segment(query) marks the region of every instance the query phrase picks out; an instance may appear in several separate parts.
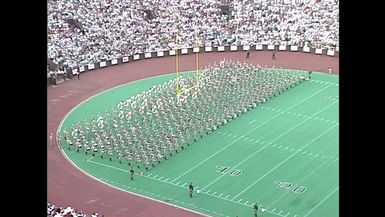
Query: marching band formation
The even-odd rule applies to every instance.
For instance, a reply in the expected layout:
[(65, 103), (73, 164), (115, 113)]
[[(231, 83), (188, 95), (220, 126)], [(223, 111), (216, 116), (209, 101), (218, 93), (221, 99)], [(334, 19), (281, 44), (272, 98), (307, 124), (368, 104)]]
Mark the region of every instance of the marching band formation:
[[(62, 146), (97, 157), (106, 158), (111, 161), (123, 162), (142, 171), (148, 170), (177, 153), (206, 135), (227, 123), (233, 119), (273, 97), (293, 87), (310, 78), (307, 72), (264, 67), (227, 60), (223, 60), (207, 67), (200, 71), (198, 78), (191, 74), (184, 74), (178, 79), (173, 79), (160, 85), (154, 86), (150, 89), (120, 102), (116, 108), (112, 107), (110, 111), (106, 110), (76, 123), (69, 129), (63, 129)], [(178, 93), (176, 90), (177, 84), (182, 91)]]

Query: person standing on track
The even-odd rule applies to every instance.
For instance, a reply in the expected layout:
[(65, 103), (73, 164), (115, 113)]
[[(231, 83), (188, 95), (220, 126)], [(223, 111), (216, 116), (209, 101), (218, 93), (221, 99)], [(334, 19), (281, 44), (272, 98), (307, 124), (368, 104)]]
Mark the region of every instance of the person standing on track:
[(189, 197), (192, 198), (192, 195), (194, 187), (193, 188), (192, 182), (190, 182), (189, 187)]
[(53, 147), (53, 133), (50, 133), (49, 139), (50, 141), (50, 146)]
[(272, 59), (275, 60), (276, 58), (275, 50), (273, 50), (272, 53)]

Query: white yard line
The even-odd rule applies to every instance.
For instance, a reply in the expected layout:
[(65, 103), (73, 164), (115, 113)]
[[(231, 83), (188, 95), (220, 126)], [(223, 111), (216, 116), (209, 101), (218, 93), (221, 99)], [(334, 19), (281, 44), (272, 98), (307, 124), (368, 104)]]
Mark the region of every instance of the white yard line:
[(255, 119), (251, 121), (248, 123), (250, 124), (256, 121), (256, 119)]
[(310, 79), (310, 82), (312, 82), (327, 85), (325, 84), (330, 84), (334, 86), (339, 86), (339, 83), (330, 82), (321, 80), (314, 79)]
[(307, 213), (302, 217), (306, 217), (311, 213), (317, 208), (325, 201), (336, 191), (340, 188), (339, 187), (338, 185), (334, 190), (327, 195), (314, 207)]
[[(304, 114), (298, 113), (293, 113), (289, 111), (290, 112), (279, 112), (282, 113), (290, 115), (296, 115), (300, 117), (307, 118), (310, 116)], [(339, 123), (338, 121), (334, 121), (327, 119), (323, 119), (319, 117), (314, 117), (310, 119), (314, 120), (321, 121), (328, 123), (326, 122)], [(264, 106), (260, 108), (262, 108), (263, 109), (270, 110), (274, 109), (271, 107)]]

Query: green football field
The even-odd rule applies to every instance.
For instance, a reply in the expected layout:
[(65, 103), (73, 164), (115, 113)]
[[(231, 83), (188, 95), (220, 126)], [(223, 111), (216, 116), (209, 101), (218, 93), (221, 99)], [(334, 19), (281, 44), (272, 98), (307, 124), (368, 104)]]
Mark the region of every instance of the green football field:
[[(63, 144), (63, 153), (79, 168), (97, 179), (114, 187), (199, 212), (211, 216), (227, 216), (232, 217), (253, 216), (252, 204), (256, 202), (267, 211), (259, 212), (259, 216), (272, 217), (276, 216), (287, 217), (319, 217), (323, 216), (334, 217), (339, 216), (339, 86), (339, 76), (320, 73), (313, 73), (312, 79), (297, 86), (270, 100), (223, 126), (157, 166), (145, 172), (143, 176), (135, 175), (134, 182), (130, 180), (128, 163), (120, 164), (117, 159), (110, 160), (97, 156), (85, 155), (83, 150), (79, 154), (74, 150), (68, 150)], [(175, 73), (137, 81), (105, 91), (87, 100), (75, 108), (62, 122), (61, 130), (65, 127), (69, 129), (72, 124), (90, 117), (106, 109), (110, 111), (112, 106), (116, 107), (118, 102), (153, 86), (175, 77)], [(194, 192), (192, 199), (188, 195), (188, 185), (191, 181), (198, 192)]]

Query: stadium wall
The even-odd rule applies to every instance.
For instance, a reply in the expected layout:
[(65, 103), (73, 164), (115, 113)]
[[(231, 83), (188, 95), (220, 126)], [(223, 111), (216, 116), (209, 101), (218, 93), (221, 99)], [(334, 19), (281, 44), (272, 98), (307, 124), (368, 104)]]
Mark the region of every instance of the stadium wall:
[[(179, 55), (188, 55), (193, 54), (197, 52), (201, 53), (220, 52), (244, 52), (250, 48), (251, 51), (273, 51), (271, 50), (281, 51), (300, 52), (318, 55), (323, 55), (335, 57), (339, 57), (339, 52), (334, 50), (328, 49), (320, 49), (316, 48), (280, 45), (269, 45), (265, 44), (263, 45), (258, 45), (230, 46), (205, 47), (193, 48), (183, 48), (179, 49)], [(160, 51), (144, 53), (136, 54), (129, 56), (125, 56), (106, 61), (95, 63), (91, 63), (74, 68), (71, 71), (73, 76), (78, 73), (82, 73), (100, 68), (104, 68), (127, 63), (140, 60), (152, 58), (159, 58), (169, 56), (175, 56), (175, 50), (170, 50), (166, 51)], [(51, 85), (55, 83), (52, 78), (47, 78), (47, 85)]]
[[(307, 47), (290, 46), (270, 45), (256, 45), (248, 46), (229, 46), (207, 47), (199, 47), (199, 51), (195, 48), (196, 52), (202, 53), (215, 52), (237, 52), (241, 51), (244, 52), (249, 46), (251, 51), (267, 51), (272, 50), (281, 51), (302, 52), (311, 54), (332, 56), (335, 57), (339, 57), (339, 52), (337, 51), (326, 49), (319, 49)], [(175, 50), (171, 50), (167, 51), (163, 51), (151, 52), (147, 53), (135, 54), (131, 56), (125, 56), (118, 58), (106, 61), (96, 63), (92, 63), (85, 65), (80, 66), (77, 68), (72, 69), (72, 74), (81, 73), (93, 70), (112, 66), (131, 62), (151, 58), (159, 58), (167, 56), (171, 56), (175, 55)], [(194, 54), (194, 48), (183, 48), (179, 50), (179, 55), (185, 55)]]

